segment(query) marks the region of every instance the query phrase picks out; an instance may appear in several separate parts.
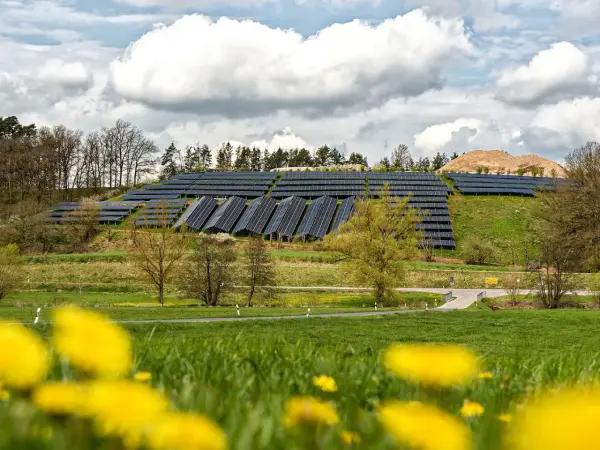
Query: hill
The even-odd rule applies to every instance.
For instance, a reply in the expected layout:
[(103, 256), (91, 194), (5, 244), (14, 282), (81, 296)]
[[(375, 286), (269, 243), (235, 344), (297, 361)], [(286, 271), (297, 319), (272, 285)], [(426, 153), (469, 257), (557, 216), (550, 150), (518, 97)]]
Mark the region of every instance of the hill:
[(490, 173), (496, 173), (517, 174), (519, 170), (524, 170), (524, 174), (531, 174), (532, 169), (543, 169), (544, 176), (566, 177), (564, 168), (554, 161), (535, 155), (527, 155), (513, 156), (505, 152), (498, 150), (475, 150), (464, 154), (453, 160), (438, 170), (439, 173), (444, 172), (475, 173), (480, 167), (481, 169), (488, 168)]

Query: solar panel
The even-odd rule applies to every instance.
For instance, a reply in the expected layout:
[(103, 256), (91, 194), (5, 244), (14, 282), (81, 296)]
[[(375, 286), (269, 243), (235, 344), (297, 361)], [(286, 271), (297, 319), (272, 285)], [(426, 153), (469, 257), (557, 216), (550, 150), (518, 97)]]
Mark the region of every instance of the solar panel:
[(209, 197), (204, 197), (195, 201), (196, 206), (189, 216), (185, 222), (191, 230), (200, 231), (217, 206), (218, 204), (217, 200)]
[(274, 199), (267, 197), (261, 197), (252, 201), (238, 222), (233, 231), (233, 233), (237, 233), (246, 232), (256, 234), (261, 234), (276, 207), (276, 202)]
[(203, 230), (209, 231), (219, 231), (227, 233), (231, 232), (237, 220), (241, 216), (246, 205), (246, 199), (233, 196), (235, 197), (231, 197), (216, 210), (203, 227)]
[(336, 211), (337, 207), (337, 200), (329, 197), (324, 197), (325, 199), (322, 204), (320, 212), (313, 226), (308, 235), (316, 238), (320, 240), (324, 238), (327, 233), (328, 232)]
[(288, 237), (293, 235), (302, 214), (306, 205), (306, 200), (298, 197), (289, 197), (281, 201), (274, 214), (267, 226), (264, 232), (265, 235), (279, 235)]
[(342, 201), (337, 214), (333, 223), (331, 231), (333, 232), (339, 229), (340, 226), (348, 221), (354, 208), (354, 205), (356, 200), (354, 197), (350, 197)]

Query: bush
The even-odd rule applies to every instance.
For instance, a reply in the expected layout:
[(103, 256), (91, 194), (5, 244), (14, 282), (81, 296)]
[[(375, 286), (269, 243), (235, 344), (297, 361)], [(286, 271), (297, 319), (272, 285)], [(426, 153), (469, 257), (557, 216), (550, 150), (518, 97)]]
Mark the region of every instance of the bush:
[(19, 266), (23, 264), (23, 261), (16, 245), (11, 244), (0, 249), (0, 300), (16, 290), (21, 286), (24, 278), (23, 272)]
[(479, 239), (471, 238), (466, 241), (465, 248), (466, 259), (466, 263), (472, 265), (482, 265), (486, 264), (489, 260), (493, 258), (495, 253), (495, 249), (492, 245), (486, 242)]

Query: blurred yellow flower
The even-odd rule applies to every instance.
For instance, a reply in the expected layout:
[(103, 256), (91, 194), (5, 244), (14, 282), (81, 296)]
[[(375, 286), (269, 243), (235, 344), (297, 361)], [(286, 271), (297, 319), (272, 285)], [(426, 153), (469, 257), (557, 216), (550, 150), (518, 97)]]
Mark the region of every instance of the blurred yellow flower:
[(169, 407), (169, 403), (161, 394), (146, 384), (133, 381), (95, 381), (89, 383), (86, 390), (86, 401), (83, 416), (93, 418), (100, 435), (120, 436), (128, 447), (136, 447), (140, 445), (143, 434), (149, 426), (154, 424), (156, 418), (165, 413)]
[(8, 401), (10, 398), (10, 393), (7, 391), (1, 388), (0, 389), (0, 401)]
[(54, 339), (58, 352), (76, 367), (86, 372), (103, 377), (112, 377), (125, 374), (130, 370), (131, 362), (131, 345), (130, 338), (124, 330), (100, 314), (78, 308), (69, 307), (57, 310), (54, 315), (55, 326), (54, 333)]
[(285, 412), (284, 423), (285, 427), (293, 427), (301, 424), (324, 425), (335, 425), (339, 423), (339, 418), (335, 409), (331, 404), (322, 401), (313, 397), (305, 396), (291, 398), (287, 403)]
[(589, 450), (595, 450), (600, 449), (600, 387), (579, 387), (569, 388), (556, 392), (547, 392), (531, 399), (525, 403), (522, 409), (517, 411), (510, 426), (507, 442), (507, 448), (518, 450), (562, 450), (566, 449)]
[(139, 372), (134, 375), (135, 382), (136, 381), (145, 382), (151, 380), (152, 378), (152, 374), (149, 372)]
[(501, 414), (497, 416), (498, 420), (505, 423), (510, 423), (512, 420), (512, 415), (507, 413), (503, 414)]
[(464, 417), (468, 418), (481, 416), (485, 412), (485, 408), (479, 403), (475, 402), (465, 399), (462, 406), (460, 410), (460, 414)]
[(393, 344), (385, 351), (384, 358), (385, 367), (390, 371), (403, 378), (415, 383), (419, 383), (431, 387), (450, 387), (463, 384), (478, 374), (479, 361), (475, 354), (461, 346), (453, 345), (403, 344)]
[(478, 376), (480, 380), (481, 379), (492, 379), (494, 376), (492, 372), (480, 372)]
[(344, 430), (340, 434), (341, 439), (348, 445), (356, 444), (360, 442), (360, 437), (358, 433), (353, 432)]
[(338, 389), (336, 381), (330, 377), (325, 375), (321, 375), (321, 376), (313, 378), (313, 382), (314, 386), (319, 387), (322, 391), (327, 392), (336, 392)]
[(32, 400), (35, 406), (39, 409), (52, 414), (59, 415), (80, 414), (82, 410), (84, 402), (86, 398), (84, 388), (82, 385), (76, 383), (60, 382), (49, 382), (36, 388), (32, 396)]
[(390, 402), (379, 408), (378, 416), (385, 429), (400, 443), (414, 449), (425, 450), (468, 450), (472, 448), (471, 434), (467, 426), (455, 417), (433, 406), (417, 402)]
[(226, 435), (218, 425), (208, 418), (192, 414), (178, 413), (173, 413), (160, 416), (152, 426), (148, 428), (147, 439), (149, 447), (155, 450), (223, 450), (228, 447)]
[(50, 363), (49, 354), (44, 344), (37, 334), (22, 325), (0, 321), (0, 381), (10, 387), (24, 389), (32, 387), (45, 379)]

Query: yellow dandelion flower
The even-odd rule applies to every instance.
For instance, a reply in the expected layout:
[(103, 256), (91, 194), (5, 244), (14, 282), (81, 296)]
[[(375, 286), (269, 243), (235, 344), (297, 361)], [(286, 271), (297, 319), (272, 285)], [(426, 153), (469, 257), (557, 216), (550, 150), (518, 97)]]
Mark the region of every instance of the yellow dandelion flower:
[(143, 434), (149, 426), (154, 424), (156, 418), (165, 413), (169, 405), (167, 400), (158, 392), (146, 384), (133, 381), (96, 381), (88, 384), (86, 391), (86, 401), (83, 415), (93, 419), (100, 434), (110, 436), (119, 436), (124, 440), (127, 446), (136, 447), (140, 445)]
[(462, 406), (460, 410), (460, 414), (464, 417), (468, 418), (481, 416), (485, 412), (485, 408), (479, 403), (475, 402), (465, 399)]
[(224, 450), (228, 447), (226, 435), (218, 425), (208, 418), (192, 414), (178, 413), (162, 415), (148, 430), (147, 435), (148, 444), (151, 449), (158, 450)]
[(480, 372), (478, 376), (480, 380), (481, 379), (483, 380), (488, 379), (492, 379), (494, 376), (492, 372)]
[(354, 432), (343, 430), (340, 434), (341, 439), (348, 445), (357, 444), (360, 442), (360, 435)]
[(84, 390), (84, 386), (74, 383), (49, 382), (40, 386), (33, 392), (32, 399), (35, 406), (39, 409), (55, 415), (62, 415), (77, 414), (81, 413), (86, 396)]
[(57, 310), (54, 315), (55, 324), (54, 339), (58, 352), (76, 367), (86, 372), (103, 377), (111, 377), (125, 374), (130, 370), (131, 362), (131, 345), (130, 338), (124, 330), (101, 315), (90, 311), (70, 307)]
[(39, 383), (46, 377), (50, 363), (49, 354), (42, 340), (33, 332), (24, 326), (0, 321), (0, 381), (10, 387), (21, 389), (27, 389)]
[(139, 372), (134, 375), (134, 377), (135, 381), (144, 382), (148, 381), (152, 379), (152, 374), (149, 372)]
[(472, 441), (470, 432), (467, 426), (455, 417), (433, 406), (417, 402), (391, 402), (384, 405), (379, 409), (378, 416), (385, 429), (400, 443), (409, 447), (421, 450), (468, 450), (472, 448)]
[(415, 383), (419, 383), (431, 387), (449, 387), (464, 384), (478, 373), (479, 365), (479, 360), (472, 352), (465, 348), (457, 345), (398, 344), (394, 344), (385, 351), (384, 358), (385, 367), (390, 371), (403, 378)]
[(507, 413), (503, 414), (501, 414), (497, 416), (497, 419), (502, 422), (506, 423), (510, 423), (512, 420), (512, 415)]
[(547, 392), (531, 399), (525, 403), (523, 408), (517, 411), (509, 428), (508, 447), (515, 450), (562, 450), (566, 449), (589, 450), (596, 450), (600, 448), (600, 392), (600, 387), (575, 387), (556, 392)]
[(332, 378), (325, 375), (321, 375), (313, 378), (313, 385), (320, 388), (324, 392), (336, 392), (338, 389), (336, 381)]
[(335, 409), (331, 404), (322, 401), (313, 397), (306, 396), (291, 398), (287, 403), (285, 413), (284, 424), (287, 428), (302, 424), (321, 425), (335, 425), (339, 423), (339, 418)]

